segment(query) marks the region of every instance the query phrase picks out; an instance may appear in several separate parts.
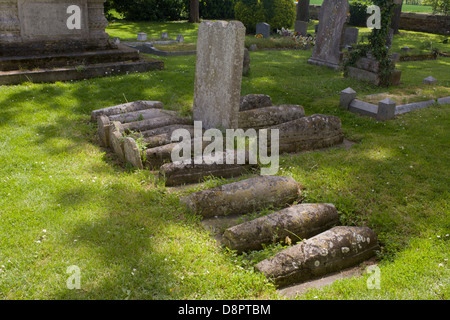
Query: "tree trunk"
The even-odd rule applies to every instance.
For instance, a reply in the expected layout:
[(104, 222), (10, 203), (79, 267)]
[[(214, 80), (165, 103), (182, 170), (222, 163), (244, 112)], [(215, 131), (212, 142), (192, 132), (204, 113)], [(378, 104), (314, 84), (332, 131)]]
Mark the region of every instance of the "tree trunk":
[(199, 0), (190, 0), (190, 9), (189, 22), (192, 23), (198, 23), (200, 22), (199, 15)]

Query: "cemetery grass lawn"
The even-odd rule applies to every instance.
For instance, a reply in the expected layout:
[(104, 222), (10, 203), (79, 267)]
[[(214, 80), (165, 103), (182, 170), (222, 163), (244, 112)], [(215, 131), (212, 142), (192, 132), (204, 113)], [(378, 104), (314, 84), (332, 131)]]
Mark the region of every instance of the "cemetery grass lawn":
[[(178, 197), (185, 193), (225, 183), (219, 179), (208, 180), (204, 186), (189, 187), (185, 190), (171, 190), (158, 183), (154, 173), (121, 165), (109, 151), (98, 146), (96, 139), (96, 125), (89, 122), (92, 110), (136, 100), (160, 100), (166, 108), (190, 114), (193, 97), (195, 56), (162, 57), (166, 70), (66, 83), (0, 86), (0, 292), (1, 299), (280, 299), (271, 283), (251, 268), (253, 264), (281, 248), (276, 246), (243, 257), (216, 246), (214, 239), (200, 226), (200, 218), (189, 213), (180, 205)], [(347, 150), (341, 148), (282, 156), (279, 175), (294, 177), (303, 187), (303, 202), (331, 202), (337, 207), (342, 225), (366, 225), (376, 230), (382, 250), (378, 258), (381, 274), (381, 289), (368, 290), (367, 285), (368, 275), (338, 282), (320, 291), (313, 290), (298, 298), (309, 299), (450, 299), (449, 239), (450, 227), (449, 203), (449, 140), (450, 106), (437, 105), (400, 116), (391, 121), (379, 122), (341, 110), (338, 106), (340, 91), (351, 86), (360, 96), (391, 91), (391, 88), (376, 88), (354, 80), (342, 78), (342, 74), (307, 64), (311, 51), (251, 51), (251, 74), (242, 81), (242, 94), (261, 93), (271, 95), (274, 104), (302, 104), (308, 116), (317, 112), (340, 116), (346, 138), (358, 143)], [(439, 80), (438, 87), (449, 88), (450, 59), (441, 57), (434, 61), (400, 63), (403, 84), (392, 91), (399, 95), (423, 88), (422, 80), (431, 74)], [(81, 273), (81, 289), (69, 290), (67, 267), (77, 265)], [(127, 30), (139, 31), (141, 25), (151, 30), (154, 24), (122, 24), (119, 29), (114, 24), (109, 31), (114, 37)], [(191, 30), (190, 24), (168, 24), (176, 34)]]

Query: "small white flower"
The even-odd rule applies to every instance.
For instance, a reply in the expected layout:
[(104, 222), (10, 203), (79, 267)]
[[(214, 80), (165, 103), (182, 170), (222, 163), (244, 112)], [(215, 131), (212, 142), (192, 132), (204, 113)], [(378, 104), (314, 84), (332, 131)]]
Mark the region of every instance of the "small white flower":
[(48, 231), (45, 229), (43, 229), (42, 232), (46, 233)]

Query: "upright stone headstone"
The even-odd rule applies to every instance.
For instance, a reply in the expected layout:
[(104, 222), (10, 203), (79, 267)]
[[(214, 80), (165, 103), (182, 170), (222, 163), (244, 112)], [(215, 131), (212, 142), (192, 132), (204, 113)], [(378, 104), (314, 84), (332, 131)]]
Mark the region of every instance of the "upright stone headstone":
[(224, 21), (203, 21), (199, 26), (198, 32), (196, 70), (195, 79), (193, 113), (194, 121), (202, 121), (203, 128), (207, 129), (212, 128), (226, 129), (237, 128), (240, 100), (241, 85), (243, 66), (245, 34), (245, 27), (241, 22), (237, 21), (226, 22)]
[(256, 34), (262, 34), (264, 38), (268, 38), (270, 35), (270, 25), (266, 23), (257, 23), (256, 26)]
[(168, 39), (168, 33), (167, 32), (163, 32), (161, 36), (161, 39)]
[(323, 65), (334, 69), (338, 69), (340, 64), (341, 56), (340, 48), (345, 24), (347, 19), (347, 12), (349, 12), (349, 5), (348, 0), (324, 0), (319, 15), (319, 26), (315, 44), (311, 58), (308, 61), (308, 63), (318, 65)]
[(184, 36), (182, 35), (178, 35), (176, 39), (177, 42), (179, 43), (183, 43), (184, 41)]
[(302, 36), (306, 36), (307, 34), (307, 32), (308, 22), (298, 20), (296, 21), (295, 22), (295, 32), (296, 32), (302, 35)]

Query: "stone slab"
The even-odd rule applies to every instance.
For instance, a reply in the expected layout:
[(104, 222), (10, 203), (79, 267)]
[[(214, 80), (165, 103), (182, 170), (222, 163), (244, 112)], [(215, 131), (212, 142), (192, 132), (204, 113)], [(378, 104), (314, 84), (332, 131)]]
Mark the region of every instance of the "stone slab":
[(311, 64), (325, 66), (336, 70), (340, 68), (341, 56), (341, 51), (340, 51), (344, 28), (347, 18), (347, 12), (349, 12), (349, 4), (347, 0), (324, 0), (319, 13), (319, 25), (315, 44), (311, 58), (307, 62)]
[(173, 117), (178, 115), (178, 113), (174, 111), (161, 109), (157, 108), (152, 108), (148, 109), (135, 111), (114, 115), (110, 115), (109, 118), (110, 121), (118, 121), (122, 123), (126, 123), (133, 122), (162, 117), (172, 116)]
[[(164, 179), (166, 186), (172, 186), (202, 182), (205, 177), (210, 177), (229, 178), (239, 176), (258, 168), (258, 164), (248, 164), (248, 160), (245, 164), (237, 164), (236, 161), (232, 164), (226, 164), (226, 150), (221, 157), (222, 157), (223, 164), (217, 163), (210, 163), (205, 161), (205, 158), (202, 159), (202, 163), (198, 164), (192, 158), (190, 163), (175, 163), (175, 162), (163, 164), (160, 168), (160, 177)], [(235, 160), (237, 156), (235, 153)]]
[(267, 23), (261, 22), (256, 24), (256, 34), (260, 34), (265, 38), (271, 37), (270, 36), (270, 25)]
[(303, 107), (299, 105), (279, 105), (277, 106), (272, 106), (244, 111), (239, 111), (239, 128), (244, 129), (250, 129), (248, 128), (258, 129), (265, 128), (300, 118), (305, 116), (305, 112)]
[(271, 106), (272, 106), (272, 101), (270, 97), (270, 96), (262, 94), (247, 94), (249, 95), (245, 95), (240, 98), (240, 106), (239, 111), (243, 111)]
[(136, 142), (133, 138), (129, 137), (124, 138), (123, 146), (123, 150), (125, 161), (129, 162), (130, 163), (135, 167), (139, 169), (143, 169), (143, 164), (141, 154), (138, 146)]

